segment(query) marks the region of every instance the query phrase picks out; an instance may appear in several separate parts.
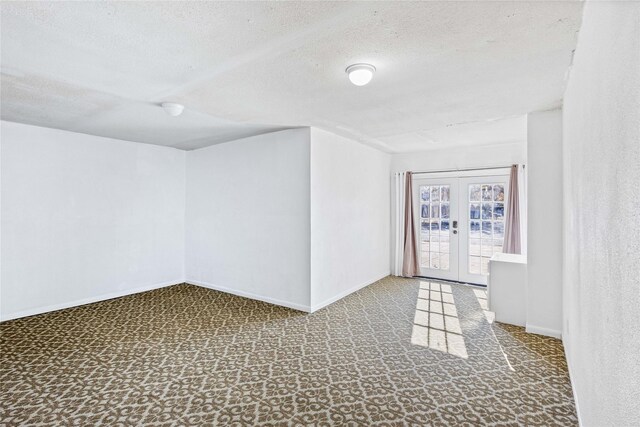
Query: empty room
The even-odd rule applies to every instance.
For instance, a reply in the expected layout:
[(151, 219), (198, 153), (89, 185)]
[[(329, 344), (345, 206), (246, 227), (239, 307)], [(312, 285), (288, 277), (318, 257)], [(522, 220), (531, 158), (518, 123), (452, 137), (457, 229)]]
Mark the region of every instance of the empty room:
[(0, 12), (0, 426), (640, 426), (640, 1), (478, 1), (1, 1)]

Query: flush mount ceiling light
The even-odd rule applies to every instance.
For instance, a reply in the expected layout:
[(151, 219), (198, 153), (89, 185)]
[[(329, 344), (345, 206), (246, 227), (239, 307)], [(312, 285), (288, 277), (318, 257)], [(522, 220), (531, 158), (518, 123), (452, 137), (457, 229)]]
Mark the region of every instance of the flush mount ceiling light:
[(184, 105), (175, 103), (165, 102), (161, 104), (162, 108), (164, 109), (166, 113), (174, 117), (178, 116), (182, 113), (184, 109)]
[(345, 71), (348, 75), (350, 80), (354, 85), (359, 86), (363, 86), (369, 83), (372, 79), (374, 73), (376, 69), (373, 65), (364, 63), (359, 63), (348, 66)]

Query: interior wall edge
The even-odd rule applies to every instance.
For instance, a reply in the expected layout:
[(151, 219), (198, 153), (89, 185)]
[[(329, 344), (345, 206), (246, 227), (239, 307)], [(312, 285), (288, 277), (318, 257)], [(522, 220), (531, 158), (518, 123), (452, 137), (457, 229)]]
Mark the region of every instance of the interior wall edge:
[(390, 271), (372, 280), (368, 280), (361, 284), (355, 286), (321, 302), (310, 307), (310, 311), (311, 313), (315, 312), (340, 300), (351, 294), (360, 290), (370, 285), (391, 275)]
[(562, 108), (539, 112), (535, 112), (527, 114), (527, 132), (528, 136), (527, 153), (528, 164), (526, 189), (527, 199), (526, 213), (527, 223), (526, 241), (527, 247), (527, 323), (534, 329), (540, 330), (542, 334), (557, 334), (562, 329), (563, 249), (562, 235), (563, 231), (562, 214), (563, 193), (562, 186), (563, 179), (562, 148), (563, 129)]
[(314, 311), (335, 301), (371, 283), (377, 279), (388, 276), (390, 269), (388, 261), (390, 254), (390, 190), (389, 185), (390, 155), (376, 148), (361, 144), (357, 141), (312, 126), (311, 131), (310, 203), (311, 235), (310, 247), (311, 283), (311, 295), (310, 306)]
[(262, 295), (244, 291), (199, 280), (187, 279), (185, 283), (229, 294), (264, 302), (308, 313), (312, 312), (310, 305), (305, 305), (293, 302), (286, 301)]
[(555, 338), (562, 339), (562, 331), (558, 330), (542, 327), (527, 323), (526, 326), (526, 332), (541, 335), (547, 336)]
[(19, 121), (4, 119), (0, 119), (0, 122), (12, 125), (26, 126), (31, 127), (45, 129), (51, 131), (58, 132), (62, 134), (69, 133), (78, 135), (82, 137), (88, 137), (92, 139), (101, 140), (107, 142), (129, 144), (137, 145), (138, 143), (148, 147), (186, 152), (187, 150), (167, 145), (163, 145), (127, 139), (98, 135), (98, 134), (83, 132), (79, 130), (70, 130), (59, 127), (46, 126), (38, 124), (31, 123), (24, 121)]
[(574, 382), (574, 378), (572, 368), (572, 364), (568, 354), (568, 342), (564, 339), (565, 337), (563, 335), (563, 344), (564, 354), (567, 365), (574, 403), (576, 411), (576, 416), (578, 420), (578, 425), (583, 427), (584, 423), (582, 421), (579, 403), (578, 399), (578, 395), (576, 392), (576, 387)]
[(309, 167), (310, 128), (295, 128), (246, 138), (187, 152), (186, 175), (185, 237), (186, 277), (192, 281), (207, 285), (226, 292), (288, 306), (299, 310), (308, 311), (310, 304), (310, 272)]
[(100, 295), (72, 301), (29, 309), (7, 314), (4, 313), (0, 314), (0, 322), (8, 321), (28, 317), (81, 306), (127, 296), (180, 284), (185, 283), (185, 279), (179, 279), (148, 285)]

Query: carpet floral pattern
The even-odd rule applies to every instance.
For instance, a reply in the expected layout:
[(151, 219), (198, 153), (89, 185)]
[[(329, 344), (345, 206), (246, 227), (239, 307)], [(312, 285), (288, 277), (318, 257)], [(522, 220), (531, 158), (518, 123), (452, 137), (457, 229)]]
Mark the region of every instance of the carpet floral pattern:
[(184, 284), (0, 324), (0, 426), (123, 425), (179, 426), (190, 425), (312, 425), (551, 426), (578, 425), (562, 344), (559, 340), (525, 333), (522, 328), (491, 322), (484, 291), (472, 287), (421, 280), (387, 277), (311, 315), (195, 286)]

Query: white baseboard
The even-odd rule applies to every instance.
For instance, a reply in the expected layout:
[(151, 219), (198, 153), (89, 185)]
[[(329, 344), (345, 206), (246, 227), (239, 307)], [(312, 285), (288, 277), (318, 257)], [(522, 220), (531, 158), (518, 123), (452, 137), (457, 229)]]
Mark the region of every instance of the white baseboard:
[(46, 313), (93, 303), (121, 297), (148, 291), (178, 284), (185, 282), (181, 279), (176, 279), (176, 280), (159, 283), (151, 285), (134, 288), (82, 299), (25, 310), (7, 314), (2, 313), (0, 316), (0, 322)]
[(563, 337), (561, 331), (547, 328), (540, 327), (526, 323), (526, 332), (540, 335), (552, 337), (560, 339)]
[(388, 272), (383, 275), (375, 279), (366, 281), (336, 295), (318, 304), (312, 305), (310, 312), (314, 312), (331, 304), (363, 288), (384, 278), (391, 274)]
[(579, 427), (584, 425), (581, 420), (580, 411), (580, 407), (578, 401), (578, 395), (577, 395), (572, 372), (570, 359), (567, 353), (567, 346), (563, 345), (564, 349), (565, 357), (567, 363), (572, 391), (575, 406), (576, 410), (576, 414), (578, 421)]
[(186, 283), (235, 295), (264, 302), (297, 310), (309, 313), (311, 308), (307, 305), (304, 305), (287, 301), (280, 300), (265, 296), (243, 291), (230, 288), (192, 279), (187, 279)]

